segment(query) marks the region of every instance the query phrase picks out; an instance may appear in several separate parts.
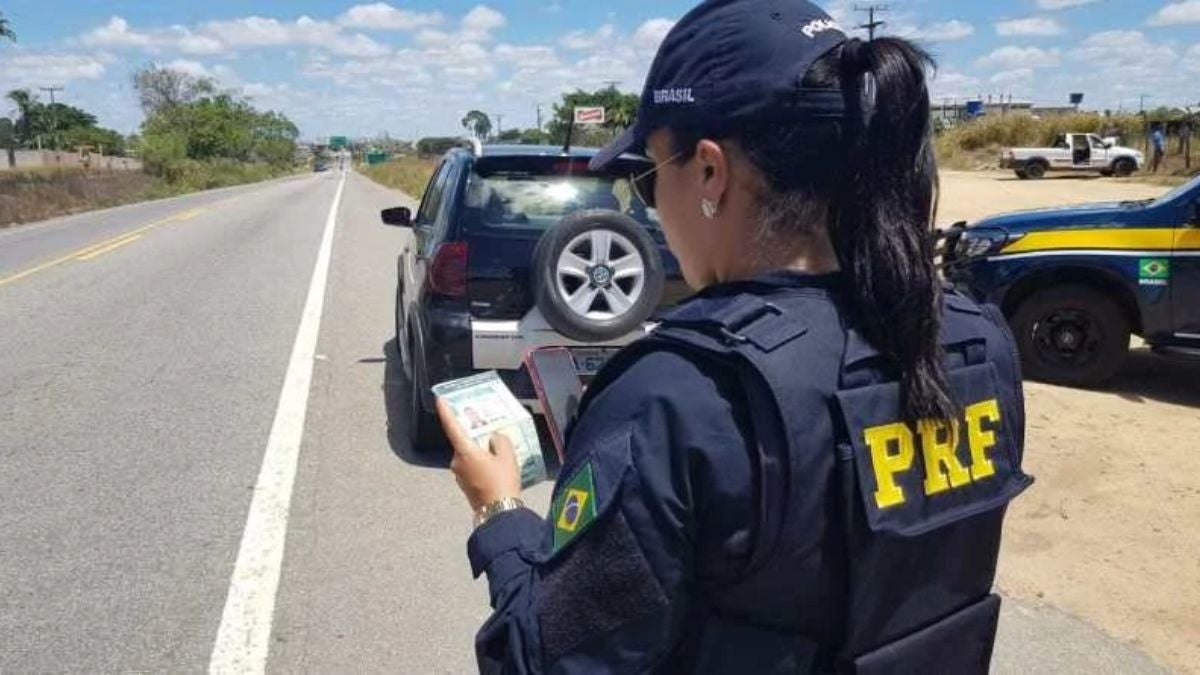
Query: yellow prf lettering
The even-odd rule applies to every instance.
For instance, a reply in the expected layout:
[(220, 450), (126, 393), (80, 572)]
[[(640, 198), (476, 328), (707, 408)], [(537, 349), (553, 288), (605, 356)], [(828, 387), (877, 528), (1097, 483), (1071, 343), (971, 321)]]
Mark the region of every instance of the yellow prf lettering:
[[(872, 462), (877, 488), (875, 499), (879, 508), (883, 509), (903, 504), (905, 500), (904, 491), (896, 482), (896, 475), (910, 469), (914, 459), (914, 438), (911, 430), (904, 423), (895, 423), (869, 428), (864, 431), (866, 443), (871, 452)], [(894, 453), (888, 451), (893, 445), (897, 448)]]
[(972, 480), (970, 472), (960, 462), (955, 453), (959, 439), (960, 428), (957, 420), (943, 421), (923, 420), (918, 425), (926, 473), (924, 484), (925, 494), (930, 496), (970, 484)]
[(977, 481), (995, 474), (995, 468), (991, 460), (987, 457), (986, 452), (996, 445), (995, 431), (985, 430), (982, 425), (984, 420), (988, 420), (997, 425), (1001, 418), (997, 400), (991, 399), (967, 407), (965, 413), (968, 441), (971, 457), (971, 466), (970, 471), (972, 480)]

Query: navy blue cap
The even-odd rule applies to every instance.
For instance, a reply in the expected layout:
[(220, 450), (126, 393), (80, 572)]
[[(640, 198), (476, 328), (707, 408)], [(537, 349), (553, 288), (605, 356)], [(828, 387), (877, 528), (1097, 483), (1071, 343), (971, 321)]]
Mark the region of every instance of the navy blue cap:
[(666, 36), (649, 71), (634, 124), (592, 159), (589, 167), (599, 171), (625, 152), (643, 154), (647, 136), (657, 128), (685, 126), (711, 131), (736, 128), (738, 121), (764, 117), (841, 117), (846, 111), (841, 91), (804, 88), (800, 85), (815, 61), (848, 39), (844, 31), (825, 11), (805, 0), (707, 0), (683, 17)]

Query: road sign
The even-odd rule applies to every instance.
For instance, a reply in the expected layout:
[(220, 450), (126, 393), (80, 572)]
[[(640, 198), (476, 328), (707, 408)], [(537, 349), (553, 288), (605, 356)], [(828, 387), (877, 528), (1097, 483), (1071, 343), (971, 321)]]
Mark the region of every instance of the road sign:
[(604, 124), (606, 120), (605, 107), (581, 107), (574, 109), (575, 124)]
[(333, 149), (343, 149), (348, 147), (348, 141), (347, 137), (343, 136), (334, 136), (330, 138), (330, 147)]

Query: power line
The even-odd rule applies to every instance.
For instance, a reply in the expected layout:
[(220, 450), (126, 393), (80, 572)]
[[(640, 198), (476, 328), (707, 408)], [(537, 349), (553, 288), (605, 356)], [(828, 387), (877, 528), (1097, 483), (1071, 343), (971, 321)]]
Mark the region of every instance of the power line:
[(855, 5), (855, 12), (864, 12), (868, 14), (868, 23), (862, 24), (856, 27), (868, 30), (870, 40), (874, 40), (877, 29), (886, 25), (886, 22), (877, 20), (876, 17), (877, 12), (881, 14), (890, 11), (889, 5), (881, 5), (872, 4), (864, 6)]

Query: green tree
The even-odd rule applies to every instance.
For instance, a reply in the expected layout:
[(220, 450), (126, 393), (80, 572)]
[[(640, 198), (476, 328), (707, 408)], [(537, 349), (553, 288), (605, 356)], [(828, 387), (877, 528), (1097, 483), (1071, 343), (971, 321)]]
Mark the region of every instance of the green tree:
[(6, 19), (4, 17), (2, 12), (0, 12), (0, 40), (7, 39), (13, 42), (16, 42), (17, 37), (11, 26), (10, 22)]
[(451, 149), (463, 145), (460, 139), (449, 137), (427, 137), (419, 140), (417, 144), (417, 150), (420, 155), (426, 157), (437, 157), (443, 155)]
[(593, 92), (579, 90), (564, 95), (562, 101), (554, 105), (553, 116), (548, 125), (550, 138), (555, 144), (565, 142), (567, 131), (573, 119), (575, 107), (604, 107), (606, 111), (606, 123), (598, 127), (576, 127), (573, 138), (575, 145), (597, 145), (607, 142), (634, 122), (639, 101), (638, 95), (620, 92), (613, 86)]
[(216, 82), (208, 78), (196, 77), (184, 72), (165, 67), (149, 66), (136, 71), (132, 77), (134, 87), (138, 94), (139, 103), (146, 117), (170, 111), (184, 105), (192, 103), (203, 97), (217, 94)]
[(10, 100), (18, 107), (18, 119), (16, 125), (16, 137), (18, 143), (27, 144), (32, 140), (31, 127), (31, 112), (37, 103), (37, 97), (28, 89), (10, 90), (5, 97)]
[(493, 127), (490, 119), (486, 113), (478, 110), (471, 110), (466, 114), (462, 120), (462, 126), (476, 138), (482, 142), (487, 140), (490, 136)]
[(133, 78), (146, 118), (135, 150), (152, 173), (165, 176), (172, 181), (193, 181), (204, 172), (204, 165), (223, 166), (229, 164), (287, 166), (294, 161), (299, 130), (291, 121), (280, 113), (258, 111), (246, 98), (229, 91), (219, 91), (215, 82), (166, 68), (152, 67), (136, 72)]

